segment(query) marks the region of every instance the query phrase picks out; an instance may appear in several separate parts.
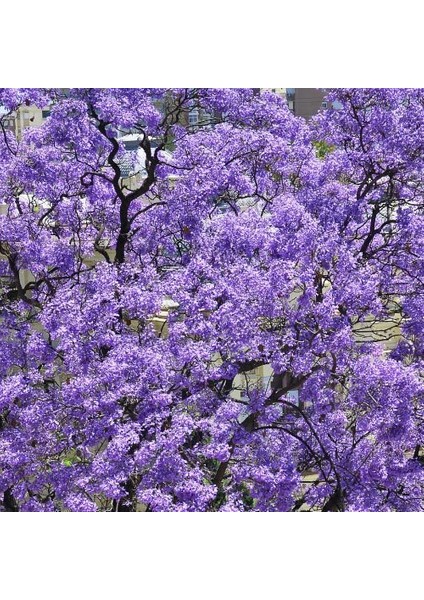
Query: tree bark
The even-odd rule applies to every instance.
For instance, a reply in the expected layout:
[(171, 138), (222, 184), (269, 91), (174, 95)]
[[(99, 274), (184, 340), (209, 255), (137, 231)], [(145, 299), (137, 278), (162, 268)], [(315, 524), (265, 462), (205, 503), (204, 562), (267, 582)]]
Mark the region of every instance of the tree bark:
[(11, 488), (9, 488), (4, 492), (3, 497), (3, 503), (5, 510), (5, 512), (19, 512), (19, 508), (17, 502), (12, 493)]

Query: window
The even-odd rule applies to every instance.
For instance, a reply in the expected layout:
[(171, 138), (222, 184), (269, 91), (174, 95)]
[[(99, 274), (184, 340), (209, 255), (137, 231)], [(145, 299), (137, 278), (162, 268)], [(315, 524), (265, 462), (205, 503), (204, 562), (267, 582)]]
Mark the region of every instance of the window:
[(198, 124), (199, 118), (199, 112), (197, 108), (190, 110), (189, 115), (189, 124), (190, 126), (194, 126)]
[(291, 389), (293, 390), (289, 390), (286, 394), (286, 400), (299, 407), (300, 405), (299, 395), (299, 391), (296, 389)]
[(321, 107), (325, 109), (328, 107), (328, 103), (325, 101), (324, 100), (321, 104)]
[(51, 113), (51, 111), (49, 110), (42, 110), (42, 118), (45, 119), (49, 117)]

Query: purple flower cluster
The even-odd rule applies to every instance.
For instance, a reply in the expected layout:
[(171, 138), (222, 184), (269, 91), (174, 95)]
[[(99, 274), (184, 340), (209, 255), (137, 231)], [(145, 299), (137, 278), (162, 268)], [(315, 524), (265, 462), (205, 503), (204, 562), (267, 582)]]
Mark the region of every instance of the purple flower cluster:
[[(278, 95), (246, 89), (22, 89), (0, 91), (0, 106), (11, 112), (23, 106), (49, 107), (50, 114), (41, 127), (25, 129), (18, 138), (0, 124), (0, 511), (419, 511), (424, 509), (423, 357), (424, 353), (424, 89), (338, 89), (327, 92), (330, 108), (307, 122), (293, 115)], [(144, 160), (140, 173), (124, 174), (121, 168), (129, 132)], [(195, 127), (189, 123), (193, 109), (199, 117)]]

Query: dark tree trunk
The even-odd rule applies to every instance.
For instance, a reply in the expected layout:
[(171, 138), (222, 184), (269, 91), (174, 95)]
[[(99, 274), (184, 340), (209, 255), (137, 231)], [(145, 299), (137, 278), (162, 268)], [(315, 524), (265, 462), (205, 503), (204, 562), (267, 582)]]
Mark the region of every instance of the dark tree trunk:
[(322, 512), (344, 512), (344, 498), (343, 493), (340, 487), (337, 487), (333, 493), (326, 502), (323, 507)]
[(12, 493), (11, 488), (9, 488), (4, 492), (3, 499), (3, 503), (5, 510), (5, 512), (19, 512), (19, 508), (15, 498), (14, 497)]

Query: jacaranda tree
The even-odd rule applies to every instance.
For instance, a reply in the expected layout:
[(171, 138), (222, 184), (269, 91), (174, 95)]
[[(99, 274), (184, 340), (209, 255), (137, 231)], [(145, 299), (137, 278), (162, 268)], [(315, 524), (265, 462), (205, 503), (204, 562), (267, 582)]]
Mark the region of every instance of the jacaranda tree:
[[(423, 421), (424, 215), (424, 89), (343, 89), (328, 91), (329, 109), (308, 122), (292, 115), (282, 99), (272, 93), (249, 89), (13, 89), (1, 91), (0, 154), (0, 504), (3, 511), (415, 511), (424, 509)], [(18, 139), (2, 124), (9, 113), (26, 104), (50, 109), (50, 115), (40, 127), (25, 129)], [(128, 151), (128, 133), (139, 149)]]

